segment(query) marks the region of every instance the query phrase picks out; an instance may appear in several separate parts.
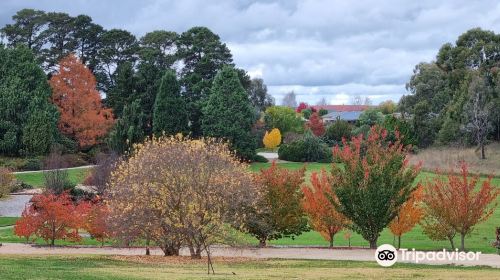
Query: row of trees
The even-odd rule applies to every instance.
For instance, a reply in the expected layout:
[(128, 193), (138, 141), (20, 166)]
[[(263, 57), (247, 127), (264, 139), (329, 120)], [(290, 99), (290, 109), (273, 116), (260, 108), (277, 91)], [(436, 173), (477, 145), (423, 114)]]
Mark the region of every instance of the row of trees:
[[(243, 138), (252, 146), (258, 140), (249, 138), (250, 126), (257, 118), (258, 113), (274, 102), (268, 94), (262, 79), (250, 79), (244, 70), (234, 68), (231, 52), (218, 36), (205, 27), (194, 27), (181, 34), (161, 30), (148, 33), (139, 39), (127, 31), (115, 29), (105, 30), (86, 15), (72, 17), (64, 13), (46, 13), (38, 10), (24, 9), (13, 15), (13, 24), (8, 24), (0, 31), (8, 47), (1, 47), (0, 63), (3, 69), (1, 94), (4, 116), (0, 128), (3, 135), (0, 145), (0, 152), (9, 155), (22, 155), (45, 154), (54, 143), (69, 144), (74, 140), (83, 151), (101, 141), (115, 118), (116, 124), (108, 143), (119, 152), (125, 152), (133, 143), (140, 142), (144, 137), (164, 132), (168, 134), (181, 133), (189, 134), (193, 137), (208, 136), (220, 136), (232, 140)], [(209, 125), (207, 119), (229, 118), (234, 114), (240, 115), (239, 122), (232, 123), (234, 127), (223, 131)], [(249, 159), (253, 154), (244, 145), (237, 144), (239, 156)], [(234, 100), (223, 104), (213, 102), (226, 102), (226, 98), (209, 98), (215, 92), (229, 96)], [(228, 68), (221, 76), (217, 85), (213, 86), (215, 78), (224, 68)], [(51, 81), (52, 95), (46, 81), (46, 73)], [(49, 102), (51, 95), (53, 103), (59, 106), (59, 115), (55, 106)], [(64, 98), (67, 90), (74, 100)], [(58, 136), (56, 123), (63, 134)], [(99, 95), (105, 96), (102, 106)], [(236, 132), (236, 126), (242, 127)]]
[(442, 144), (454, 143), (458, 141), (468, 144), (475, 143), (480, 147), (482, 157), (485, 158), (484, 146), (488, 139), (500, 140), (500, 106), (499, 75), (498, 68), (500, 61), (499, 51), (500, 47), (498, 34), (476, 28), (468, 31), (461, 35), (454, 44), (447, 43), (442, 46), (433, 62), (422, 62), (415, 67), (413, 75), (406, 86), (410, 94), (405, 96), (400, 100), (398, 108), (404, 115), (412, 116), (411, 122), (414, 128), (419, 146), (426, 147), (435, 143)]

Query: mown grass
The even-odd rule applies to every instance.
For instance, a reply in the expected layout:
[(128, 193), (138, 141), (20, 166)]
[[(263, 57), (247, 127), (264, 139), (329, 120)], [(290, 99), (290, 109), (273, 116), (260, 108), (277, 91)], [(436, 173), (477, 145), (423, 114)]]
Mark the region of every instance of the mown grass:
[[(175, 258), (164, 257), (161, 262), (148, 263), (146, 257), (141, 258), (140, 261), (132, 259), (119, 259), (114, 257), (98, 256), (0, 256), (0, 271), (1, 279), (69, 279), (76, 280), (99, 279), (241, 279), (407, 279), (411, 278), (434, 279), (500, 279), (500, 270), (486, 267), (465, 267), (404, 264), (396, 264), (389, 268), (380, 267), (374, 262), (336, 261), (308, 260), (251, 260), (247, 259), (242, 261), (214, 260), (215, 275), (207, 275), (205, 263), (198, 261), (191, 261), (184, 259), (180, 262)], [(148, 258), (157, 260), (159, 258)]]
[[(39, 172), (21, 173), (15, 174), (16, 179), (20, 180), (26, 183), (35, 187), (43, 187), (44, 183), (44, 175), (42, 171), (37, 171)], [(77, 168), (73, 169), (67, 169), (69, 179), (71, 183), (76, 185), (80, 183), (84, 180), (90, 169), (88, 168)]]
[(4, 227), (14, 225), (18, 217), (0, 217), (0, 227)]

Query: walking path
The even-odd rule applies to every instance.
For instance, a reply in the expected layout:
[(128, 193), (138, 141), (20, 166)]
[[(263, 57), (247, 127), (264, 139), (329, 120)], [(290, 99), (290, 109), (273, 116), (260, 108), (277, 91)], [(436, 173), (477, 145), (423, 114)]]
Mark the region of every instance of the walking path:
[[(325, 260), (373, 261), (375, 261), (375, 251), (368, 249), (339, 249), (317, 248), (258, 248), (246, 247), (242, 248), (215, 246), (212, 249), (212, 256), (231, 257), (261, 258), (296, 259)], [(108, 255), (144, 255), (146, 249), (142, 248), (88, 247), (59, 247), (33, 246), (25, 244), (9, 243), (4, 243), (0, 248), (0, 255), (85, 255), (89, 254)], [(478, 261), (422, 261), (418, 263), (435, 265), (442, 264), (472, 266), (488, 266), (500, 268), (500, 255), (490, 254), (481, 254)], [(151, 248), (151, 255), (162, 255), (161, 249), (156, 248)], [(180, 255), (188, 255), (189, 251), (183, 248)], [(409, 263), (412, 261), (404, 261)]]
[(10, 195), (10, 196), (4, 199), (0, 200), (0, 217), (4, 216), (7, 217), (20, 217), (25, 207), (26, 203), (30, 201), (32, 195)]

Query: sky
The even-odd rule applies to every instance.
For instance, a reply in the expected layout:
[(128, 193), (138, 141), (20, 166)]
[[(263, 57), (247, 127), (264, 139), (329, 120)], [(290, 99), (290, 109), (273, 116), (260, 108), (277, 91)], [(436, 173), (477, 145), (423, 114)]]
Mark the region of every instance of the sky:
[(423, 61), (432, 62), (441, 45), (448, 42), (454, 43), (459, 35), (471, 28), (479, 27), (499, 33), (500, 27), (500, 1), (422, 0), (367, 1), (329, 0), (181, 0), (63, 0), (0, 0), (0, 27), (10, 22), (12, 14), (23, 8), (30, 8), (68, 13), (72, 15), (87, 14), (106, 29), (117, 28), (129, 30), (139, 37), (150, 31), (161, 29), (182, 32), (194, 26), (206, 26), (219, 35), (231, 50), (236, 65), (248, 71), (251, 77), (262, 77), (279, 105), (284, 94), (293, 90), (297, 95), (297, 101), (314, 104), (324, 97), (331, 104), (349, 104), (355, 96), (368, 97), (376, 104), (389, 99), (397, 102), (403, 94), (408, 94), (405, 88), (416, 64)]

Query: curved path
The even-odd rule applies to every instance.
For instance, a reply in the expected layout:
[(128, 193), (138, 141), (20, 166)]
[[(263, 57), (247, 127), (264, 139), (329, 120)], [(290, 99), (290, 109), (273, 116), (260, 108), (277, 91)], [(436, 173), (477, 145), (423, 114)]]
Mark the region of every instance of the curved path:
[(10, 196), (4, 199), (0, 200), (0, 217), (4, 216), (7, 217), (20, 217), (25, 207), (26, 203), (30, 201), (32, 195), (10, 195)]
[[(261, 258), (304, 259), (332, 260), (369, 261), (374, 261), (374, 257), (375, 251), (368, 249), (346, 249), (310, 248), (262, 248), (244, 247), (240, 248), (232, 247), (214, 246), (211, 254), (215, 256), (232, 257)], [(142, 248), (90, 247), (81, 246), (67, 247), (59, 247), (33, 246), (25, 244), (9, 243), (4, 243), (0, 248), (0, 255), (7, 255), (11, 254), (20, 255), (84, 255), (88, 254), (109, 255), (144, 255), (146, 249)], [(420, 264), (430, 264), (432, 265), (443, 264), (471, 266), (488, 266), (500, 268), (500, 255), (490, 254), (481, 254), (478, 261), (421, 261)], [(152, 248), (151, 255), (162, 255), (161, 249), (156, 248)], [(183, 248), (180, 255), (188, 255), (189, 251)], [(404, 261), (409, 263), (413, 261)]]

